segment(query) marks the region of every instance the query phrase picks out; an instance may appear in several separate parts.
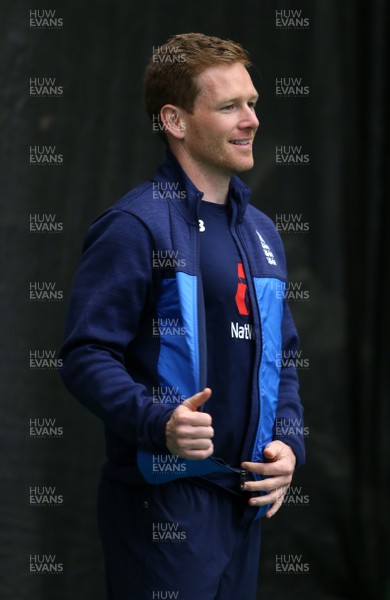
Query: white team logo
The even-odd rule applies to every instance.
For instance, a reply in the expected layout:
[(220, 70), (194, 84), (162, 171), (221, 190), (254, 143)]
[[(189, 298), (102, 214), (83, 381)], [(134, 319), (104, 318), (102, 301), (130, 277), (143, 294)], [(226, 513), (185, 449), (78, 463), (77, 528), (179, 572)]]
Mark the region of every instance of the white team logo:
[(270, 265), (272, 265), (276, 266), (277, 264), (273, 254), (270, 248), (258, 231), (256, 229), (256, 232), (258, 236), (264, 253), (267, 261)]
[(205, 230), (205, 225), (203, 220), (199, 219), (199, 230), (200, 232), (204, 232)]

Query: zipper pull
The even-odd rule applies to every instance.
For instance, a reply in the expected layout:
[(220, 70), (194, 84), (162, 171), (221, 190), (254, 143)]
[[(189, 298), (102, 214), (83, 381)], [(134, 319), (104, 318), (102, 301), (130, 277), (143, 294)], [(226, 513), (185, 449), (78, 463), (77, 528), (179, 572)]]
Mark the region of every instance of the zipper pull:
[(247, 473), (244, 469), (241, 469), (240, 472), (240, 489), (242, 490), (244, 485), (246, 481)]

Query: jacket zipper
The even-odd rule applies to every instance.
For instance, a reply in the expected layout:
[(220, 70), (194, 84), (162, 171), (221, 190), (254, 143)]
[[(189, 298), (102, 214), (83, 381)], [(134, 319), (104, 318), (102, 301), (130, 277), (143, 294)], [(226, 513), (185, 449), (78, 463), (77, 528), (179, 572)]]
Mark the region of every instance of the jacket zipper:
[[(257, 401), (256, 405), (257, 413), (257, 425), (254, 432), (252, 440), (243, 448), (242, 455), (249, 458), (244, 460), (253, 460), (253, 456), (261, 427), (261, 404), (260, 389), (259, 374), (262, 355), (262, 332), (260, 310), (256, 298), (256, 293), (254, 288), (253, 277), (250, 261), (245, 242), (240, 232), (240, 226), (236, 222), (235, 229), (242, 251), (242, 255), (248, 288), (250, 294), (251, 306), (253, 313), (253, 318), (255, 330), (255, 342), (256, 346), (254, 376), (252, 380), (254, 384), (253, 388), (257, 394)], [(253, 399), (252, 397), (251, 408), (251, 413), (253, 409)], [(256, 329), (256, 323), (258, 326)]]
[[(200, 266), (200, 262), (199, 217), (199, 208), (203, 193), (198, 193), (196, 196), (196, 232), (194, 237), (196, 248), (195, 247), (196, 259), (196, 264), (197, 290), (196, 305), (198, 329), (197, 336), (199, 339), (199, 286), (201, 285), (203, 291), (203, 285), (201, 271)], [(202, 376), (201, 370), (202, 360), (200, 356), (200, 344), (198, 338), (198, 357), (199, 369), (197, 385), (198, 388), (197, 391), (201, 391), (200, 388), (201, 384)], [(204, 343), (207, 349), (207, 344), (206, 329), (203, 336), (205, 336)], [(205, 315), (204, 299), (202, 296), (203, 308), (202, 306), (203, 315)], [(203, 404), (200, 410), (203, 411), (205, 406)]]

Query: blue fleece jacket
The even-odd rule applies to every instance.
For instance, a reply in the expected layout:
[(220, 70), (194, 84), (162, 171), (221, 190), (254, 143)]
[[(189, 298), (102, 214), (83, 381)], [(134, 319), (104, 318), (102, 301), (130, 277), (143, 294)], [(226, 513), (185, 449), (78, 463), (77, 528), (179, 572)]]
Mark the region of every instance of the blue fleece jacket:
[[(190, 181), (173, 155), (168, 151), (168, 158), (151, 179), (132, 190), (95, 220), (88, 231), (81, 260), (72, 289), (61, 356), (63, 363), (61, 374), (68, 389), (77, 399), (104, 422), (108, 463), (103, 467), (107, 476), (130, 483), (160, 483), (176, 477), (189, 477), (212, 473), (220, 468), (218, 461), (182, 461), (175, 472), (156, 478), (153, 466), (156, 457), (168, 452), (165, 442), (165, 426), (172, 412), (182, 400), (199, 391), (207, 384), (206, 332), (203, 289), (199, 263), (199, 233), (198, 212), (202, 194)], [(287, 281), (285, 258), (281, 240), (271, 220), (249, 203), (250, 189), (237, 177), (232, 177), (229, 190), (229, 202), (232, 211), (231, 232), (242, 257), (253, 314), (255, 352), (248, 425), (242, 448), (242, 460), (264, 461), (263, 448), (273, 439), (279, 439), (291, 446), (297, 458), (297, 467), (304, 462), (303, 409), (299, 398), (297, 372), (292, 360), (285, 361), (283, 357), (294, 356), (298, 349), (298, 336), (283, 291)]]

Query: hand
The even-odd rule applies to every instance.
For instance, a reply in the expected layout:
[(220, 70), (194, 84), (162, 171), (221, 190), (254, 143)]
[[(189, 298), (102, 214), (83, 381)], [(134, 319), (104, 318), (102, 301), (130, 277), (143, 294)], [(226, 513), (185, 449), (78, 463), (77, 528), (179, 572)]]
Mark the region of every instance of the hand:
[(208, 413), (202, 412), (196, 410), (208, 400), (212, 392), (210, 388), (205, 389), (184, 401), (172, 413), (166, 425), (166, 444), (171, 453), (187, 459), (205, 459), (213, 454), (214, 449), (212, 439), (214, 435), (214, 431), (212, 427), (212, 418)]
[(242, 468), (250, 472), (256, 473), (267, 478), (260, 481), (245, 482), (243, 489), (250, 492), (262, 491), (271, 492), (249, 500), (250, 506), (262, 506), (268, 504), (272, 505), (265, 515), (267, 518), (271, 518), (279, 509), (283, 503), (284, 496), (291, 482), (296, 462), (296, 458), (291, 447), (276, 439), (265, 447), (264, 451), (265, 463), (260, 463), (246, 462), (242, 463)]

